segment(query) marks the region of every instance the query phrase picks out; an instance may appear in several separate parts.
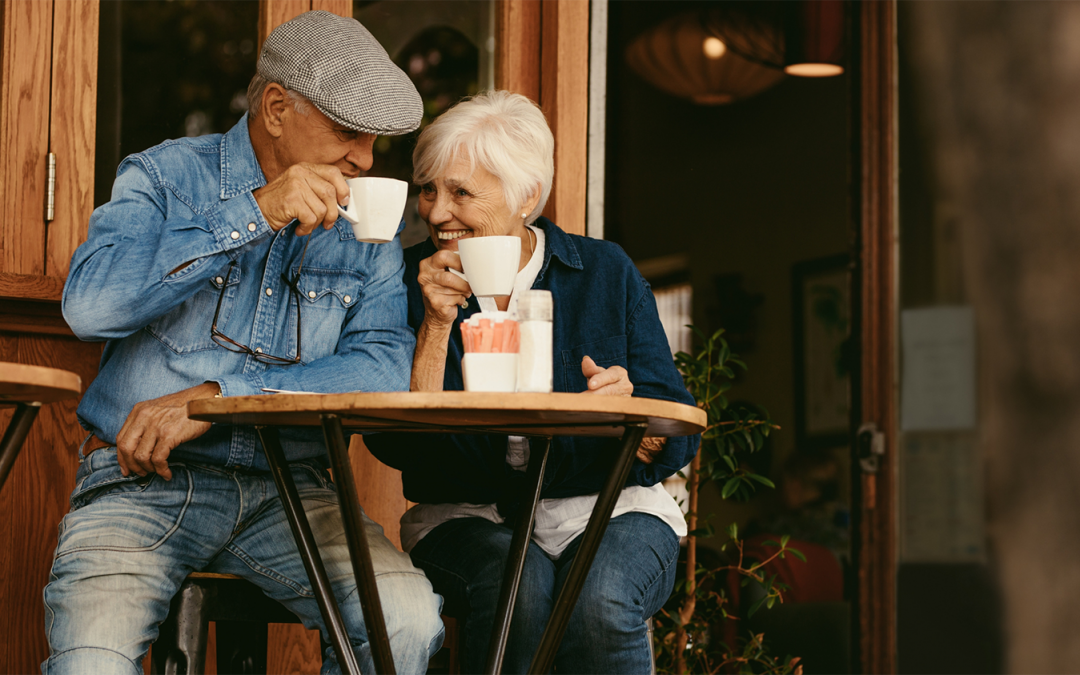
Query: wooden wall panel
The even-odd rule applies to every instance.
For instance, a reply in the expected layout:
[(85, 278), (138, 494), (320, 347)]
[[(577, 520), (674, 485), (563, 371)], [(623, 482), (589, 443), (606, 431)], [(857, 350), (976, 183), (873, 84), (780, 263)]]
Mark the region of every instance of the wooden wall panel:
[(400, 518), (409, 506), (403, 495), (401, 472), (386, 465), (375, 458), (365, 446), (359, 435), (353, 437), (350, 447), (350, 458), (354, 472), (360, 504), (368, 516), (383, 527), (385, 533), (392, 543), (400, 549)]
[(543, 4), (542, 23), (542, 44), (541, 103), (555, 137), (555, 173), (551, 196), (543, 213), (568, 233), (584, 235), (587, 189), (589, 25), (589, 3), (576, 0), (560, 0)]
[(540, 0), (498, 0), (496, 12), (496, 58), (495, 75), (497, 88), (520, 93), (539, 103), (541, 84), (541, 14), (542, 4)]
[[(0, 522), (0, 597), (0, 673), (36, 673), (48, 653), (44, 630), (44, 610), (42, 598), (56, 544), (57, 526), (68, 509), (68, 499), (73, 488), (78, 464), (77, 449), (85, 435), (75, 419), (76, 400), (45, 405), (38, 416), (0, 496), (0, 510), (4, 515)], [(85, 343), (70, 337), (0, 333), (0, 360), (66, 369), (80, 374), (85, 389), (96, 375), (101, 343)], [(5, 410), (0, 424), (6, 428), (11, 413)]]
[(311, 0), (311, 5), (310, 9), (315, 10), (321, 10), (328, 11), (332, 13), (347, 17), (352, 17), (352, 0)]
[(277, 26), (305, 12), (312, 10), (322, 10), (331, 12), (341, 16), (352, 17), (352, 0), (264, 0), (260, 3), (259, 26), (259, 42), (260, 46), (265, 38)]
[(264, 40), (275, 27), (293, 18), (298, 15), (311, 9), (311, 0), (263, 0), (260, 4), (258, 37), (260, 48)]
[(3, 3), (3, 35), (0, 56), (0, 248), (0, 272), (44, 275), (45, 234), (44, 213), (46, 174), (46, 150), (48, 143), (49, 92), (53, 2), (49, 0), (18, 2), (9, 0)]
[(48, 226), (45, 274), (60, 279), (66, 278), (71, 257), (78, 245), (86, 239), (89, 218), (93, 209), (96, 123), (96, 106), (99, 3), (95, 0), (66, 0), (55, 4), (53, 32), (52, 85), (49, 148), (57, 156), (55, 218)]

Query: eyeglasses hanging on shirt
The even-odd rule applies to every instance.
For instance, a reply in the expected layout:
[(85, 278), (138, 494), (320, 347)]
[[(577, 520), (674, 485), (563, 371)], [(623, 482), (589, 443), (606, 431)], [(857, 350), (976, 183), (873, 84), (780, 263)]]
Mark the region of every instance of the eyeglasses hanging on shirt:
[(217, 324), (222, 303), (232, 270), (236, 265), (236, 261), (231, 261), (224, 281), (221, 285), (221, 290), (216, 307), (211, 330), (211, 338), (218, 345), (232, 352), (246, 354), (265, 364), (286, 366), (301, 363), (301, 312), (300, 291), (298, 287), (298, 283), (302, 269), (304, 258), (313, 233), (306, 240), (296, 273), (291, 280), (284, 272), (280, 275), (282, 280), (289, 289), (291, 300), (295, 303), (297, 320), (296, 353), (293, 358), (272, 355), (264, 352), (259, 348), (253, 349), (227, 336), (219, 330)]

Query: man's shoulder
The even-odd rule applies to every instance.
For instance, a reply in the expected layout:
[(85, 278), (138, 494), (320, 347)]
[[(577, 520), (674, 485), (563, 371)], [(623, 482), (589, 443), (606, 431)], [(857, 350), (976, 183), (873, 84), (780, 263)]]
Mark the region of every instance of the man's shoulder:
[(221, 165), (222, 133), (203, 136), (167, 140), (141, 152), (130, 155), (122, 161), (119, 172), (123, 172), (125, 167), (138, 166), (147, 174), (157, 190), (168, 190), (197, 210), (196, 204), (203, 202), (208, 194), (217, 196), (221, 175)]

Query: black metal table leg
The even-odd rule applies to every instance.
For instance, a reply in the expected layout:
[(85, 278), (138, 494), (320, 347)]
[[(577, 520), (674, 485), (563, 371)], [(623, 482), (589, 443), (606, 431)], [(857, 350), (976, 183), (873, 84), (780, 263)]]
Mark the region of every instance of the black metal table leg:
[(18, 403), (16, 407), (13, 417), (0, 443), (0, 488), (1, 490), (20, 451), (32, 424), (40, 409), (41, 403)]
[(301, 501), (281, 447), (277, 430), (271, 427), (258, 426), (257, 429), (294, 538), (336, 654), (338, 662), (343, 672), (349, 675), (360, 675), (360, 671), (335, 597)]
[(623, 437), (623, 446), (613, 468), (598, 497), (580, 545), (553, 608), (551, 615), (529, 669), (529, 673), (544, 674), (550, 672), (554, 659), (602, 538), (608, 526), (612, 512), (625, 483), (647, 427), (647, 423), (634, 423), (626, 425)]
[(360, 601), (376, 671), (383, 675), (392, 675), (396, 672), (367, 540), (348, 452), (348, 448), (339, 416), (330, 414), (321, 415), (324, 434), (338, 491), (338, 499), (352, 565), (358, 588)]
[(495, 675), (501, 671), (514, 607), (523, 571), (524, 563), (529, 546), (535, 518), (535, 513), (542, 487), (542, 481), (551, 441), (550, 437), (544, 439), (540, 452), (531, 452), (527, 472), (526, 482), (529, 488), (529, 501), (528, 508), (523, 508), (514, 530), (504, 572), (500, 595), (495, 616), (485, 671), (488, 675)]

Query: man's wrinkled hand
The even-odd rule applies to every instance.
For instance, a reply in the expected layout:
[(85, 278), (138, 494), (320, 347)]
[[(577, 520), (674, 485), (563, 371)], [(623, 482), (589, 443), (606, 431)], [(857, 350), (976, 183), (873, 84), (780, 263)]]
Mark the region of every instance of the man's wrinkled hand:
[(340, 170), (330, 165), (300, 163), (290, 167), (268, 184), (252, 193), (267, 223), (276, 232), (295, 220), (299, 220), (295, 234), (302, 236), (309, 234), (320, 224), (326, 229), (331, 229), (339, 216), (338, 205), (347, 205), (350, 193), (348, 185)]
[(587, 378), (587, 393), (605, 395), (629, 396), (633, 395), (634, 387), (625, 368), (618, 366), (612, 366), (608, 368), (602, 368), (595, 363), (592, 358), (586, 355), (582, 361), (581, 367), (583, 375)]
[(187, 402), (194, 400), (214, 397), (220, 390), (217, 383), (205, 383), (176, 393), (136, 404), (127, 418), (117, 437), (117, 455), (122, 474), (126, 476), (134, 473), (140, 476), (156, 473), (167, 481), (173, 478), (167, 460), (172, 450), (180, 444), (198, 438), (210, 429), (211, 423), (188, 419)]
[(647, 464), (651, 464), (654, 459), (658, 455), (664, 450), (666, 439), (659, 437), (648, 437), (643, 439), (636, 453), (636, 458), (643, 463)]

